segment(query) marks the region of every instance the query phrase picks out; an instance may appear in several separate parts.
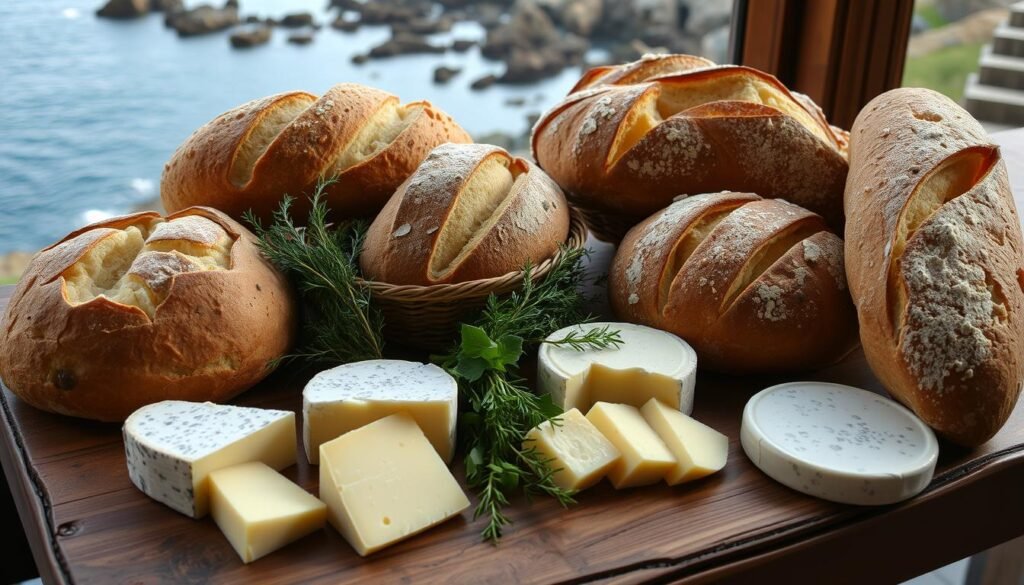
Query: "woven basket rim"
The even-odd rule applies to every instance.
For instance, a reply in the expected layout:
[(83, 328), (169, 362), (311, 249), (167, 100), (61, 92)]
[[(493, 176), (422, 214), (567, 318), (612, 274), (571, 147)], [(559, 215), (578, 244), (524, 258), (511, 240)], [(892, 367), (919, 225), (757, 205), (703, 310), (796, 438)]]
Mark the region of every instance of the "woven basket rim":
[[(356, 282), (369, 288), (374, 299), (401, 303), (451, 301), (483, 297), (493, 293), (502, 294), (518, 288), (523, 281), (524, 271), (518, 270), (495, 277), (452, 283), (429, 285), (395, 285), (378, 281), (371, 281), (358, 277)], [(569, 234), (565, 243), (566, 249), (573, 250), (583, 248), (587, 237), (587, 225), (581, 212), (569, 205), (570, 215)], [(543, 277), (551, 270), (563, 253), (562, 250), (533, 267), (532, 276), (534, 280)]]

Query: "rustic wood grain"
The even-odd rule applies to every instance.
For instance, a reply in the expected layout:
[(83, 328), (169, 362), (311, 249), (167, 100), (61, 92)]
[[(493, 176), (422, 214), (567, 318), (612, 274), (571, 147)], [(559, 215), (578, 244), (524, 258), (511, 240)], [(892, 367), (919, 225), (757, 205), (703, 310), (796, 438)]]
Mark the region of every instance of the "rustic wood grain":
[[(119, 426), (81, 421), (37, 411), (3, 389), (0, 457), (15, 494), (41, 572), (48, 582), (101, 583), (392, 583), (479, 583), (707, 581), (724, 578), (747, 581), (775, 574), (791, 582), (857, 582), (866, 576), (885, 582), (903, 579), (1024, 533), (1024, 510), (1019, 501), (1024, 474), (1024, 406), (1019, 405), (1002, 431), (983, 446), (970, 451), (943, 444), (936, 476), (925, 493), (903, 504), (872, 508), (840, 505), (802, 495), (767, 478), (744, 457), (738, 441), (741, 412), (748, 397), (784, 377), (732, 377), (702, 372), (698, 378), (694, 416), (730, 436), (729, 463), (720, 474), (675, 488), (661, 485), (616, 492), (606, 482), (580, 495), (578, 505), (565, 511), (551, 501), (515, 502), (510, 514), (514, 523), (497, 548), (479, 541), (483, 521), (473, 521), (471, 513), (363, 560), (330, 527), (250, 565), (243, 565), (210, 519), (191, 520), (145, 497), (128, 482)], [(281, 371), (238, 399), (237, 404), (301, 410), (301, 388), (309, 373)], [(881, 391), (858, 349), (838, 365), (806, 377), (839, 382)], [(318, 476), (300, 451), (297, 464), (284, 473), (315, 494)], [(1002, 141), (1011, 169), (1024, 167), (1024, 131)], [(612, 249), (599, 245), (590, 270), (600, 272)], [(5, 304), (11, 290), (0, 288), (0, 305)]]

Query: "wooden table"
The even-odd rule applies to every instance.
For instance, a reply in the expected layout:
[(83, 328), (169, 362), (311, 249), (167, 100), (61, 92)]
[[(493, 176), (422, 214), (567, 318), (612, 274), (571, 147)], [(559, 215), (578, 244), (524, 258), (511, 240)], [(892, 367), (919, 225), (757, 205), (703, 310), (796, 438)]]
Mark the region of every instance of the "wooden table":
[[(1024, 534), (1024, 400), (997, 436), (974, 451), (943, 444), (935, 478), (924, 493), (900, 505), (867, 508), (835, 504), (799, 494), (769, 479), (746, 460), (738, 441), (741, 410), (751, 394), (784, 378), (734, 378), (703, 373), (698, 378), (695, 416), (730, 436), (730, 462), (721, 473), (696, 483), (673, 488), (662, 485), (617, 492), (604, 483), (580, 495), (578, 505), (565, 511), (551, 501), (515, 502), (510, 515), (514, 522), (497, 548), (479, 540), (482, 521), (473, 521), (468, 510), (462, 517), (366, 559), (360, 559), (332, 528), (324, 530), (248, 566), (243, 565), (211, 520), (193, 521), (145, 497), (128, 481), (119, 426), (79, 421), (34, 410), (3, 388), (0, 433), (0, 456), (40, 571), (47, 583), (205, 583), (391, 582), (486, 583), (578, 582), (630, 583), (680, 581), (697, 583), (728, 579), (739, 582), (892, 582), (912, 577)], [(239, 399), (238, 404), (299, 410), (305, 374), (281, 371)], [(859, 351), (837, 366), (808, 376), (882, 391)], [(995, 135), (1007, 159), (1019, 209), (1024, 209), (1024, 129)], [(315, 494), (318, 474), (300, 455), (300, 463), (285, 473)], [(11, 290), (0, 290), (0, 305), (5, 305)], [(607, 260), (610, 247), (600, 247), (598, 257)]]

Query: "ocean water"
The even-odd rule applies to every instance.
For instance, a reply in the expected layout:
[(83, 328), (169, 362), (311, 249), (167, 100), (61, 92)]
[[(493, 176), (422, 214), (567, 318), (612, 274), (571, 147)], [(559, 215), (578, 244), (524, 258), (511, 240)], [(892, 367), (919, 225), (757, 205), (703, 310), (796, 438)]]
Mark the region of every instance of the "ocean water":
[[(286, 30), (277, 29), (270, 44), (249, 50), (232, 50), (225, 33), (181, 40), (163, 25), (162, 14), (124, 22), (95, 18), (94, 13), (101, 0), (0, 0), (0, 254), (16, 250), (35, 251), (82, 225), (129, 210), (156, 197), (162, 167), (176, 147), (197, 127), (222, 112), (248, 100), (285, 90), (302, 89), (318, 94), (338, 82), (359, 82), (391, 91), (405, 101), (428, 99), (455, 117), (472, 135), (496, 131), (519, 132), (527, 128), (526, 114), (543, 110), (572, 88), (581, 71), (568, 68), (558, 76), (530, 86), (495, 86), (480, 93), (469, 90), (469, 82), (487, 73), (500, 73), (504, 65), (483, 59), (476, 48), (465, 54), (413, 55), (355, 65), (349, 60), (390, 36), (387, 27), (364, 27), (355, 33), (342, 33), (325, 26), (308, 47), (288, 45)], [(280, 16), (288, 12), (308, 9), (327, 24), (326, 0), (241, 0), (241, 15)], [(451, 33), (434, 36), (440, 42), (456, 38), (481, 39), (485, 31), (475, 23), (459, 23)], [(433, 68), (441, 64), (464, 68), (447, 86), (432, 83)], [(525, 98), (526, 106), (512, 108), (504, 103), (508, 98)]]

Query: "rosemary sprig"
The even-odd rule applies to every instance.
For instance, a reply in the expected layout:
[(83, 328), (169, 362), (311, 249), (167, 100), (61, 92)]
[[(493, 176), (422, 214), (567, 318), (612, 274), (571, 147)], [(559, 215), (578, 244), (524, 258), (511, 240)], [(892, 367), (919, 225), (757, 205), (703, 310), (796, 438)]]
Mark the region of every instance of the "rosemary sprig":
[(245, 218), (257, 236), (262, 253), (291, 280), (301, 295), (302, 327), (299, 343), (295, 351), (283, 359), (298, 359), (323, 365), (332, 365), (382, 357), (384, 344), (382, 335), (383, 318), (371, 302), (370, 291), (357, 283), (358, 257), (367, 227), (365, 222), (350, 221), (328, 226), (328, 208), (323, 198), (325, 190), (332, 181), (321, 181), (311, 199), (311, 209), (305, 229), (294, 224), (290, 211), (294, 199), (286, 196), (273, 214), (271, 224), (265, 228), (252, 212), (245, 213)]

